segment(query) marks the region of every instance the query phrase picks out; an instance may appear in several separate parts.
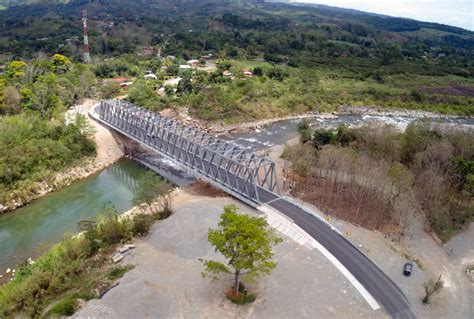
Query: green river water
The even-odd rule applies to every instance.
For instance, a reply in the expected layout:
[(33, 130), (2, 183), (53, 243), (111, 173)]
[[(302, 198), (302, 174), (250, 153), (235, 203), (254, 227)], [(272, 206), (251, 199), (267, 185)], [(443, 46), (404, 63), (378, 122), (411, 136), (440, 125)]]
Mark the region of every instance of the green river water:
[(77, 225), (80, 220), (96, 215), (105, 205), (110, 204), (116, 207), (119, 212), (124, 212), (132, 207), (131, 201), (136, 193), (139, 177), (146, 169), (131, 160), (122, 159), (95, 175), (76, 182), (67, 187), (47, 195), (33, 202), (29, 205), (7, 214), (0, 215), (0, 274), (4, 274), (8, 266), (12, 268), (30, 257), (34, 258), (51, 246), (67, 236), (77, 232)]

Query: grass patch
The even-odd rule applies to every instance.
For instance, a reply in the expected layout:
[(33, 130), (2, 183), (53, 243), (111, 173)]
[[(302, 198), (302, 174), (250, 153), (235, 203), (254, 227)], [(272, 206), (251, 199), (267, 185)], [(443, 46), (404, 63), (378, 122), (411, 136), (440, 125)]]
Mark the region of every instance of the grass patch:
[(79, 298), (85, 301), (92, 299), (96, 296), (90, 293), (85, 292), (83, 293), (75, 293), (68, 296), (64, 298), (50, 307), (50, 309), (46, 312), (45, 317), (69, 316), (73, 315), (77, 308), (77, 302)]
[(128, 265), (124, 266), (118, 266), (111, 269), (107, 272), (107, 275), (106, 275), (109, 280), (115, 280), (122, 277), (124, 274), (135, 267), (134, 265)]
[(47, 312), (46, 316), (70, 316), (74, 314), (76, 306), (77, 300), (74, 298), (65, 298), (56, 304)]
[(235, 304), (242, 305), (249, 304), (255, 301), (256, 299), (256, 295), (254, 294), (235, 293), (233, 290), (226, 292), (226, 296), (228, 300)]
[(232, 302), (232, 303), (240, 305), (250, 304), (256, 300), (256, 294), (250, 293), (249, 294), (247, 290), (245, 287), (241, 282), (239, 285), (239, 292), (236, 293), (233, 288), (226, 292), (226, 298)]

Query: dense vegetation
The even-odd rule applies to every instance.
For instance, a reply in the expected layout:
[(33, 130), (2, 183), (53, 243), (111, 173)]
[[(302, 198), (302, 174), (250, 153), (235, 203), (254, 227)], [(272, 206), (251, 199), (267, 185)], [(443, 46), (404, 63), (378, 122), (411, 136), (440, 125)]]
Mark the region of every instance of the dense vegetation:
[(72, 64), (67, 57), (60, 55), (55, 55), (50, 59), (38, 59), (28, 63), (14, 60), (7, 65), (4, 75), (0, 75), (0, 131), (0, 203), (5, 203), (13, 200), (20, 204), (26, 202), (45, 186), (39, 183), (45, 182), (49, 185), (56, 172), (76, 164), (85, 156), (95, 155), (95, 146), (91, 138), (91, 132), (82, 116), (65, 121), (63, 113), (76, 99), (86, 96), (91, 93), (95, 79), (88, 69), (79, 64)]
[(291, 161), (291, 171), (289, 175), (295, 195), (317, 204), (330, 213), (370, 228), (401, 234), (406, 231), (406, 227), (412, 223), (417, 209), (425, 215), (429, 226), (442, 240), (446, 240), (474, 219), (474, 160), (473, 133), (433, 126), (429, 123), (411, 123), (403, 133), (391, 126), (367, 126), (359, 128), (349, 128), (342, 126), (335, 130), (311, 129), (305, 122), (300, 127), (303, 144), (285, 150), (284, 157)]
[[(80, 57), (79, 42), (73, 39), (80, 35), (82, 9), (87, 8), (91, 21), (91, 35), (92, 53), (115, 55), (134, 52), (141, 46), (159, 46), (168, 54), (187, 57), (200, 56), (204, 50), (235, 58), (264, 57), (275, 62), (285, 61), (312, 63), (323, 57), (356, 57), (369, 58), (387, 65), (399, 60), (412, 60), (421, 61), (426, 58), (432, 62), (423, 64), (430, 67), (425, 72), (447, 73), (473, 71), (469, 62), (473, 55), (474, 44), (473, 33), (459, 28), (406, 19), (394, 18), (323, 6), (293, 5), (278, 3), (265, 3), (261, 1), (173, 0), (142, 0), (138, 1), (110, 0), (87, 1), (76, 0), (62, 5), (52, 5), (52, 1), (41, 1), (36, 5), (12, 7), (0, 14), (0, 23), (5, 26), (1, 33), (0, 50), (21, 56), (41, 51), (55, 52), (58, 48), (69, 56)], [(439, 54), (445, 54), (443, 59), (436, 60)], [(450, 66), (457, 66), (460, 70), (451, 70)]]
[[(139, 1), (103, 0), (90, 2), (78, 0), (54, 6), (51, 2), (25, 6), (13, 6), (0, 14), (0, 23), (6, 27), (0, 32), (0, 61), (37, 56), (38, 52), (51, 53), (62, 53), (75, 60), (81, 61), (81, 15), (84, 8), (88, 9), (92, 54), (95, 59), (94, 74), (100, 78), (124, 75), (134, 78), (141, 78), (147, 69), (157, 74), (159, 81), (136, 81), (129, 94), (129, 100), (156, 110), (176, 106), (190, 106), (192, 114), (208, 120), (224, 119), (232, 121), (315, 110), (334, 110), (343, 104), (422, 109), (452, 114), (471, 115), (474, 111), (474, 65), (474, 33), (458, 28), (406, 19), (394, 18), (316, 5), (294, 5), (256, 1), (219, 1), (205, 0), (165, 1), (143, 0)], [(186, 75), (177, 95), (167, 93), (167, 98), (157, 98), (155, 90), (168, 78), (179, 74), (179, 65), (189, 58), (197, 58), (209, 53), (219, 60), (249, 61), (231, 64), (233, 74), (240, 75), (243, 67), (264, 67), (264, 72), (260, 76), (242, 81), (239, 75), (234, 82), (218, 74), (230, 66), (222, 66), (218, 73), (210, 74), (196, 72)], [(121, 92), (117, 83), (109, 83), (100, 89), (103, 97), (113, 97)], [(177, 56), (175, 60), (164, 60), (150, 57), (158, 53), (162, 56)], [(102, 61), (103, 57), (114, 58)]]

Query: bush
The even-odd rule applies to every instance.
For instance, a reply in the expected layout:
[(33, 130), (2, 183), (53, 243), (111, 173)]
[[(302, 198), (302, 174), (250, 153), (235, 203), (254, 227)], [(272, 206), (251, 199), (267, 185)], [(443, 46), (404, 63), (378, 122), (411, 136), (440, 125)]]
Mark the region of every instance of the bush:
[(76, 310), (77, 304), (77, 299), (89, 300), (95, 297), (92, 293), (82, 292), (84, 293), (75, 293), (66, 297), (52, 306), (48, 312), (46, 313), (46, 317), (69, 316), (73, 315)]
[(310, 128), (310, 124), (308, 119), (303, 119), (298, 123), (297, 127), (299, 132), (301, 132), (305, 130), (308, 130)]
[(134, 266), (132, 265), (127, 265), (125, 266), (121, 266), (115, 267), (108, 271), (107, 276), (108, 279), (111, 280), (115, 280), (122, 277), (125, 273), (134, 268)]
[(76, 300), (77, 299), (68, 297), (62, 300), (56, 304), (48, 311), (47, 315), (49, 316), (53, 315), (58, 316), (70, 316), (74, 314), (76, 305)]
[(143, 236), (149, 233), (149, 231), (155, 219), (153, 215), (140, 214), (135, 216), (134, 217), (132, 223), (132, 234), (135, 236)]
[(103, 243), (110, 245), (129, 240), (131, 239), (132, 229), (130, 221), (126, 218), (120, 219), (118, 214), (115, 208), (111, 207), (106, 207), (103, 211), (99, 217), (99, 221), (97, 225), (98, 229), (98, 233), (97, 233), (99, 240)]
[(239, 282), (239, 292), (235, 293), (234, 289), (229, 290), (226, 294), (227, 299), (236, 304), (241, 305), (248, 304), (253, 302), (257, 299), (255, 294), (249, 294), (243, 283)]
[(312, 139), (313, 143), (316, 148), (320, 148), (321, 146), (333, 143), (334, 139), (335, 139), (335, 135), (334, 131), (330, 130), (322, 129), (318, 129), (314, 131)]

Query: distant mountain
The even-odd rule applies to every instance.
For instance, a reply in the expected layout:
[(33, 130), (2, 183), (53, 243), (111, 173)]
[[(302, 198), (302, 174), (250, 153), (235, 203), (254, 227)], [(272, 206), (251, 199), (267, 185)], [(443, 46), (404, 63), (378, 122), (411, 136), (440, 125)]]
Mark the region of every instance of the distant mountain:
[(26, 5), (42, 3), (45, 4), (52, 4), (67, 3), (70, 1), (68, 0), (0, 0), (0, 6), (2, 6), (6, 8), (14, 6)]
[[(258, 0), (75, 0), (69, 1), (51, 0), (0, 0), (0, 4), (10, 6), (7, 10), (0, 11), (0, 54), (12, 54), (16, 56), (30, 56), (39, 51), (63, 53), (80, 58), (81, 12), (86, 7), (90, 21), (90, 35), (92, 54), (97, 55), (115, 55), (134, 52), (141, 47), (150, 46), (162, 47), (163, 53), (184, 56), (199, 56), (203, 51), (224, 54), (229, 57), (258, 58), (264, 57), (268, 60), (311, 63), (315, 59), (345, 57), (373, 59), (387, 63), (396, 60), (431, 61), (445, 65), (446, 71), (454, 67), (469, 70), (473, 68), (474, 54), (474, 33), (460, 28), (408, 19), (398, 18), (321, 5), (295, 4)], [(29, 4), (16, 6), (12, 4)]]

